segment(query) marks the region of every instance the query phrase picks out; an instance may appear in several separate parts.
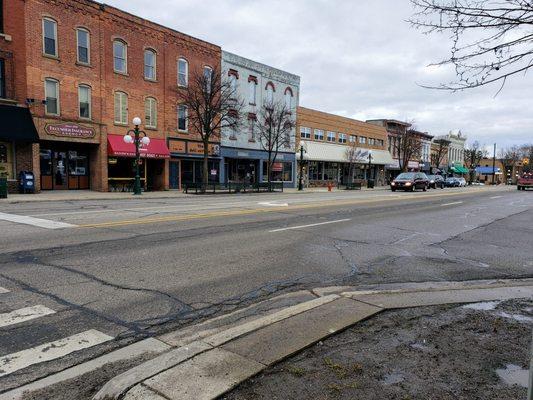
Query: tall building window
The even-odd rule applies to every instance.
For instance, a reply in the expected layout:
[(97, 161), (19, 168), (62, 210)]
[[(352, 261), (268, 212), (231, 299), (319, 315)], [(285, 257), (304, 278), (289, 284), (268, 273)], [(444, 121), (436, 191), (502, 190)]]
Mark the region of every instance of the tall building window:
[(117, 124), (121, 124), (126, 125), (128, 121), (128, 96), (126, 93), (117, 91), (114, 96), (114, 122)]
[(45, 94), (46, 100), (45, 113), (49, 115), (60, 115), (59, 100), (59, 83), (56, 79), (46, 78), (45, 81)]
[(323, 140), (324, 138), (324, 132), (323, 130), (315, 129), (314, 132), (314, 139), (317, 140)]
[(359, 143), (361, 144), (365, 144), (366, 142), (366, 137), (364, 137), (360, 136), (359, 139)]
[(213, 71), (211, 67), (207, 66), (205, 66), (203, 72), (205, 80), (206, 90), (209, 93), (211, 91), (212, 77)]
[(178, 108), (178, 130), (183, 131), (187, 131), (188, 129), (188, 110), (187, 106), (183, 105), (179, 105)]
[(285, 91), (285, 106), (288, 111), (291, 111), (293, 106), (293, 93), (291, 88), (287, 87)]
[(257, 141), (256, 140), (255, 125), (256, 121), (256, 117), (255, 115), (251, 115), (248, 120), (249, 124), (249, 132), (250, 136), (249, 140), (253, 142)]
[(57, 25), (56, 21), (48, 18), (43, 18), (43, 50), (44, 54), (51, 56), (58, 57), (57, 48)]
[(116, 72), (127, 74), (127, 45), (123, 42), (119, 40), (115, 40), (113, 43), (114, 70)]
[(356, 141), (356, 135), (350, 135), (349, 138), (349, 142), (351, 143), (355, 143)]
[(370, 145), (374, 145), (375, 143), (375, 139), (371, 138), (368, 139), (368, 144)]
[(335, 142), (336, 140), (336, 136), (335, 132), (333, 132), (329, 131), (327, 134), (327, 141), (330, 142)]
[(91, 118), (91, 88), (86, 85), (81, 85), (78, 87), (79, 107), (79, 114), (80, 118), (89, 119)]
[(255, 105), (256, 103), (257, 84), (257, 80), (255, 79), (250, 79), (249, 77), (249, 84), (248, 82), (249, 88), (249, 104), (251, 105)]
[(307, 127), (300, 127), (300, 136), (301, 138), (310, 139), (311, 137), (311, 129)]
[(155, 51), (149, 49), (144, 51), (144, 75), (145, 79), (152, 80), (156, 80), (156, 55)]
[(339, 143), (345, 143), (347, 142), (346, 135), (347, 134), (340, 133), (339, 136)]
[(186, 59), (180, 58), (178, 61), (178, 86), (183, 87), (187, 87), (188, 85), (188, 63)]
[(0, 59), (0, 98), (5, 98), (7, 97), (6, 90), (5, 73), (5, 69), (4, 60), (2, 59)]
[(90, 36), (88, 31), (79, 27), (76, 31), (77, 37), (77, 60), (79, 63), (88, 64), (90, 63)]
[(149, 128), (157, 128), (157, 102), (155, 98), (149, 97), (145, 99), (145, 126)]
[(230, 92), (231, 90), (230, 96), (231, 94), (232, 99), (235, 99), (237, 97), (238, 93), (237, 94), (238, 86), (238, 77), (234, 74), (230, 74), (229, 76)]
[(3, 7), (3, 0), (0, 0), (0, 33), (4, 33), (4, 28)]
[(274, 100), (274, 93), (275, 89), (273, 84), (271, 83), (273, 82), (268, 82), (265, 88), (266, 92), (266, 100), (267, 104), (273, 104)]

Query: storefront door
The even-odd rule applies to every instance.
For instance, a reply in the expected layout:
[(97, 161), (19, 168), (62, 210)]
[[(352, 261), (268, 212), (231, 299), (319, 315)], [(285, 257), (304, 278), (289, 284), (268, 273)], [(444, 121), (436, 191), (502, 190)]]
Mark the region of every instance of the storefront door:
[(54, 189), (59, 190), (63, 190), (68, 188), (67, 165), (66, 167), (67, 161), (67, 152), (54, 152), (53, 165), (53, 175)]
[(42, 190), (64, 190), (89, 189), (89, 161), (87, 152), (75, 150), (57, 150), (41, 148), (40, 153), (41, 179), (41, 186)]
[(169, 164), (170, 169), (169, 172), (169, 185), (170, 189), (179, 189), (179, 175), (180, 177), (179, 168), (179, 162), (173, 161), (172, 160)]

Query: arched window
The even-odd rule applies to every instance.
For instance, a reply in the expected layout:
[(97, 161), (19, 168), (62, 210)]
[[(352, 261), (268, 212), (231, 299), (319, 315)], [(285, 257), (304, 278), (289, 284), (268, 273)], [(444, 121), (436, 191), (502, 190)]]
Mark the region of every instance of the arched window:
[(58, 56), (57, 37), (57, 22), (50, 18), (43, 18), (43, 53), (50, 56), (56, 57)]
[(114, 97), (114, 122), (117, 124), (121, 124), (126, 125), (128, 120), (128, 96), (125, 92), (116, 91)]
[(77, 50), (77, 62), (84, 64), (90, 64), (90, 36), (89, 31), (83, 28), (76, 28)]
[(275, 88), (273, 83), (272, 82), (268, 82), (265, 88), (266, 92), (266, 101), (268, 104), (272, 104), (274, 101), (274, 96)]
[(116, 72), (126, 74), (127, 72), (127, 44), (120, 40), (115, 40), (113, 43), (114, 70)]
[(91, 111), (92, 113), (91, 106), (91, 87), (87, 85), (79, 85), (78, 89), (79, 109), (79, 117), (85, 119), (91, 119)]
[(157, 101), (155, 98), (151, 97), (147, 97), (145, 100), (145, 126), (148, 128), (157, 128)]
[(187, 87), (188, 85), (188, 63), (186, 59), (182, 58), (181, 57), (178, 61), (178, 86), (183, 87)]
[(60, 115), (59, 90), (59, 83), (56, 79), (50, 78), (45, 78), (45, 96), (46, 102), (45, 109), (45, 113), (49, 115)]
[(144, 75), (145, 79), (152, 80), (156, 80), (156, 54), (154, 50), (150, 49), (146, 49), (144, 53)]
[(285, 106), (289, 112), (292, 110), (293, 104), (293, 92), (291, 88), (289, 87), (287, 87), (285, 91)]

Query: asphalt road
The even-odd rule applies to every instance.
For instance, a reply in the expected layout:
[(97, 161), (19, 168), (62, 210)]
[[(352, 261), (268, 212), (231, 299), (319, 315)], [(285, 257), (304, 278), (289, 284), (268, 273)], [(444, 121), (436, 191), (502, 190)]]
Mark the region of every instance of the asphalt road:
[[(184, 197), (173, 199), (139, 199), (106, 201), (38, 202), (0, 205), (0, 390), (6, 390), (130, 342), (164, 332), (207, 316), (218, 314), (280, 292), (308, 287), (339, 285), (365, 286), (382, 283), (533, 277), (533, 194), (506, 187), (492, 187), (436, 190), (413, 193), (392, 193), (388, 191)], [(34, 356), (37, 349), (46, 356), (57, 353), (53, 361), (43, 362)]]

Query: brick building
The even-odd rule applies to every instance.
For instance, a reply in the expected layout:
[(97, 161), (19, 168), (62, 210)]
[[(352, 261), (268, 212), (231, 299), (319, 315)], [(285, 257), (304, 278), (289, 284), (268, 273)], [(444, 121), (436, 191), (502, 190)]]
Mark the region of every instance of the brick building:
[(310, 186), (323, 186), (329, 183), (336, 185), (350, 183), (355, 180), (364, 181), (373, 178), (379, 186), (385, 184), (385, 166), (393, 162), (392, 157), (387, 148), (387, 131), (383, 127), (344, 117), (298, 106), (297, 115), (297, 159), (300, 159), (299, 149), (303, 146), (305, 164), (304, 179)]
[[(143, 120), (142, 128), (150, 139), (150, 144), (141, 150), (142, 160), (141, 175), (144, 188), (151, 190), (169, 189), (172, 173), (180, 175), (180, 158), (198, 147), (198, 136), (182, 122), (188, 111), (179, 109), (177, 90), (180, 86), (187, 85), (189, 73), (208, 67), (219, 67), (221, 60), (221, 51), (219, 47), (103, 4), (87, 0), (4, 0), (4, 13), (15, 7), (23, 20), (18, 33), (24, 54), (17, 61), (17, 69), (25, 72), (23, 83), (25, 94), (39, 137), (39, 162), (35, 162), (32, 169), (39, 178), (42, 189), (64, 189), (123, 190), (131, 185), (134, 174), (134, 144), (124, 144), (123, 137), (133, 127), (131, 121), (137, 115)], [(174, 145), (178, 140), (186, 145)]]

